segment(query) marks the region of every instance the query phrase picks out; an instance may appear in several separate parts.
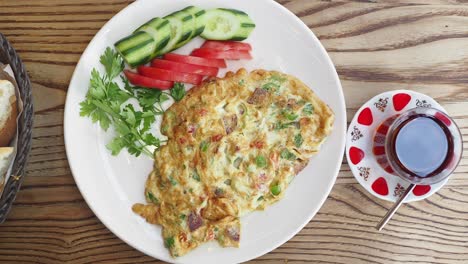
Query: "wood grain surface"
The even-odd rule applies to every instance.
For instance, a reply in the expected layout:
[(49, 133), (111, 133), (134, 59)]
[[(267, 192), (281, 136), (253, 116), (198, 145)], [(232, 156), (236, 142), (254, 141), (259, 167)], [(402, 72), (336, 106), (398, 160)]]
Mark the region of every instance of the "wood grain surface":
[[(24, 184), (7, 221), (0, 226), (0, 263), (159, 263), (127, 245), (110, 232), (93, 214), (83, 199), (74, 182), (66, 159), (63, 135), (63, 112), (67, 88), (76, 63), (88, 43), (104, 23), (132, 1), (120, 0), (0, 0), (0, 32), (4, 33), (17, 50), (25, 63), (32, 81), (36, 115), (33, 133), (33, 146)], [(457, 121), (465, 138), (468, 138), (468, 5), (455, 0), (373, 1), (340, 1), (284, 0), (279, 2), (300, 17), (315, 33), (329, 52), (340, 76), (346, 98), (349, 121), (363, 102), (380, 92), (398, 89), (410, 89), (430, 95), (440, 102)], [(376, 199), (357, 184), (344, 160), (337, 182), (325, 204), (314, 218), (299, 234), (279, 248), (251, 262), (254, 263), (429, 263), (468, 263), (468, 143), (465, 139), (465, 154), (458, 169), (445, 187), (428, 199), (403, 206), (382, 233), (375, 231), (374, 226), (392, 204)]]

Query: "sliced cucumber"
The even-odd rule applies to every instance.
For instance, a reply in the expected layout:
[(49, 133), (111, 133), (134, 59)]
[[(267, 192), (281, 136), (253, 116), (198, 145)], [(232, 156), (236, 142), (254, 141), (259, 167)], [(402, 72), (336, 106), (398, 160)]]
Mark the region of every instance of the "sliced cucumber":
[(120, 53), (126, 62), (132, 67), (138, 66), (147, 62), (152, 59), (156, 45), (154, 40), (152, 36), (147, 33), (143, 31), (139, 31), (127, 37), (122, 39), (115, 43), (116, 50)]
[(189, 41), (194, 29), (193, 24), (194, 20), (193, 15), (187, 12), (180, 10), (169, 15), (163, 18), (168, 19), (171, 30), (171, 38), (169, 42), (163, 49), (159, 54), (163, 54), (171, 51), (183, 45)]
[(207, 11), (203, 19), (205, 26), (205, 28), (201, 36), (206, 39), (213, 40), (237, 40), (237, 41), (246, 39), (248, 37), (255, 27), (255, 25), (251, 18), (244, 12), (238, 10), (232, 9), (218, 8)]
[(193, 31), (190, 40), (194, 38), (202, 33), (205, 27), (204, 21), (201, 19), (203, 19), (206, 12), (205, 10), (198, 7), (192, 6), (189, 6), (180, 11), (184, 11), (193, 15), (194, 18), (193, 23)]
[(154, 18), (141, 26), (134, 32), (138, 32), (142, 31), (147, 33), (152, 37), (155, 42), (155, 49), (153, 53), (153, 57), (158, 56), (165, 46), (169, 43), (171, 36), (171, 29), (168, 20), (163, 18)]

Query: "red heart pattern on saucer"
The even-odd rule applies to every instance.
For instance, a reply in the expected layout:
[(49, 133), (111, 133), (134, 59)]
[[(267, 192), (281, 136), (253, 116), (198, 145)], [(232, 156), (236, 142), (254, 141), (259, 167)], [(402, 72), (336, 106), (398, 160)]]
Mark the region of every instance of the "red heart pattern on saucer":
[[(349, 126), (347, 134), (346, 151), (347, 160), (353, 174), (358, 182), (369, 192), (379, 198), (390, 201), (396, 201), (404, 192), (409, 185), (409, 183), (395, 175), (391, 167), (386, 163), (386, 159), (382, 158), (385, 154), (384, 141), (389, 127), (394, 119), (398, 114), (415, 107), (431, 107), (446, 112), (435, 100), (426, 95), (412, 91), (406, 90), (399, 90), (382, 93), (376, 96), (364, 104), (357, 112)], [(421, 200), (431, 195), (440, 189), (448, 180), (443, 181), (432, 185), (417, 185), (412, 192), (404, 201), (407, 202)]]

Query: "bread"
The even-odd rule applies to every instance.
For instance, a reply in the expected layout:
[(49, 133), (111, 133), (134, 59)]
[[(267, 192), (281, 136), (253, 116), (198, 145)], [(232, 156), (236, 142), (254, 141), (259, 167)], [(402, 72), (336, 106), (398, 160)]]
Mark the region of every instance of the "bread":
[(5, 175), (8, 169), (13, 156), (14, 150), (14, 148), (10, 147), (3, 147), (5, 148), (0, 148), (0, 185), (1, 187), (4, 181)]
[(9, 145), (16, 133), (16, 120), (18, 113), (16, 98), (15, 93), (15, 88), (13, 84), (9, 81), (5, 80), (0, 80), (0, 147), (5, 147)]

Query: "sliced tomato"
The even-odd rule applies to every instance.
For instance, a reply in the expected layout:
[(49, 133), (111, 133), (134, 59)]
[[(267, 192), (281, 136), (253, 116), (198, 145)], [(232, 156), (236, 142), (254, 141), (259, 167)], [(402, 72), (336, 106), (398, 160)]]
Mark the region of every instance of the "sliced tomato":
[(180, 72), (197, 74), (207, 76), (212, 76), (216, 77), (218, 73), (218, 68), (198, 65), (189, 64), (159, 59), (154, 59), (151, 64), (152, 67), (168, 70), (176, 71)]
[(249, 43), (233, 41), (220, 41), (208, 40), (200, 47), (202, 48), (206, 48), (218, 50), (244, 50), (249, 51), (253, 49)]
[(191, 56), (172, 53), (169, 53), (164, 55), (164, 59), (171, 61), (179, 62), (184, 63), (196, 65), (208, 66), (211, 67), (225, 68), (227, 67), (226, 62), (222, 59), (209, 59)]
[(203, 76), (201, 75), (188, 73), (184, 73), (173, 71), (151, 67), (145, 66), (138, 67), (138, 71), (141, 75), (152, 78), (160, 80), (180, 82), (194, 84), (200, 84), (202, 80)]
[(159, 80), (146, 77), (128, 70), (124, 70), (124, 74), (131, 84), (138, 86), (140, 86), (150, 88), (155, 88), (163, 90), (169, 89), (173, 87), (173, 82), (169, 81)]
[(248, 59), (252, 59), (252, 57), (249, 52), (250, 51), (242, 50), (224, 50), (226, 51), (212, 49), (204, 48), (200, 48), (192, 51), (191, 55), (199, 57), (215, 59), (226, 59), (231, 60)]

